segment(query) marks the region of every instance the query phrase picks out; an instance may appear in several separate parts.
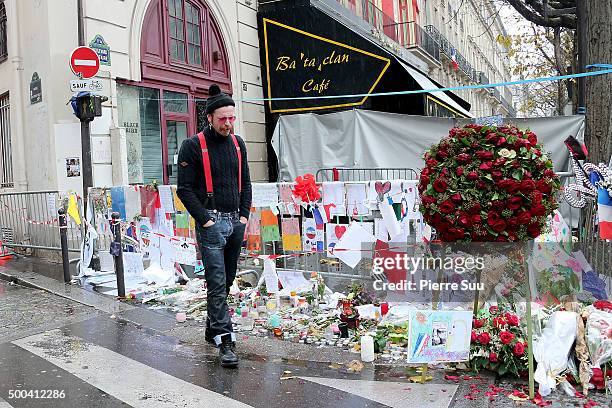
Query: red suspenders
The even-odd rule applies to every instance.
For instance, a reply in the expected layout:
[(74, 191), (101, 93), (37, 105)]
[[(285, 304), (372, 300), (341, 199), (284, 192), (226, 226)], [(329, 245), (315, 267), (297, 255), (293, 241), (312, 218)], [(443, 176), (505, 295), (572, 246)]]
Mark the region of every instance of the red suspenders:
[[(202, 158), (205, 178), (207, 195), (212, 198), (213, 194), (213, 189), (212, 174), (209, 155), (206, 141), (203, 132), (197, 134), (199, 141), (202, 153)], [(231, 136), (237, 153), (238, 163), (238, 185), (239, 193), (241, 193), (242, 167), (242, 163), (241, 150), (236, 136), (233, 133)]]

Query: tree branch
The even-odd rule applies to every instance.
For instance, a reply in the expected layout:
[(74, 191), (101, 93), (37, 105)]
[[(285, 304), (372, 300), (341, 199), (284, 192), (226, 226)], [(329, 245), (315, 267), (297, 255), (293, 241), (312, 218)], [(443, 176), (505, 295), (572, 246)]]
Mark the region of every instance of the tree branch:
[[(520, 0), (506, 0), (514, 9), (526, 19), (538, 25), (546, 27), (563, 27), (572, 29), (576, 28), (576, 15), (566, 15), (555, 17), (544, 17), (543, 14), (544, 9), (542, 3), (536, 0), (527, 0), (524, 2)], [(540, 9), (542, 13), (539, 12)]]

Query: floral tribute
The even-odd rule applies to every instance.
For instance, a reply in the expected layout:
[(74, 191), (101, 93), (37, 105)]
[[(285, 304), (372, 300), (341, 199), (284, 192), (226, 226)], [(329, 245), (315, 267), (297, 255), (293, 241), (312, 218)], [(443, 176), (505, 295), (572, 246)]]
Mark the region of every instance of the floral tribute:
[(530, 131), (523, 131), (513, 126), (483, 126), (471, 124), (461, 128), (453, 128), (446, 137), (427, 151), (424, 158), (426, 164), (419, 181), (419, 190), (421, 197), (421, 211), (426, 222), (436, 229), (440, 240), (446, 242), (484, 242), (495, 241), (502, 242), (525, 241), (540, 235), (547, 227), (547, 218), (557, 207), (556, 194), (560, 188), (560, 182), (553, 170), (553, 163), (544, 151), (535, 134)]
[(295, 180), (295, 185), (292, 191), (293, 196), (297, 198), (304, 203), (313, 203), (319, 200), (321, 197), (319, 186), (316, 182), (314, 175), (309, 173), (302, 176), (298, 176)]
[(473, 369), (478, 370), (485, 368), (495, 372), (500, 375), (511, 374), (518, 376), (527, 370), (527, 341), (520, 325), (519, 317), (511, 312), (502, 312), (497, 306), (492, 306), (487, 313), (482, 311), (479, 314), (482, 318), (474, 318), (471, 335), (471, 354), (470, 359)]

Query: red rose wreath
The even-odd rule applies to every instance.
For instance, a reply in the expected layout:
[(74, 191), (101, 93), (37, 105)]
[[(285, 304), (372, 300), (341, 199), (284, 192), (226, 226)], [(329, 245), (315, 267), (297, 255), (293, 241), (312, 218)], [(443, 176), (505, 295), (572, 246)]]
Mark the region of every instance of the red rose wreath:
[(448, 136), (430, 148), (424, 157), (426, 164), (420, 176), (419, 189), (421, 197), (421, 211), (426, 222), (437, 230), (440, 241), (449, 242), (523, 241), (540, 236), (547, 224), (547, 218), (557, 207), (556, 194), (560, 187), (560, 182), (553, 170), (553, 163), (545, 153), (535, 134), (529, 131), (522, 131), (513, 126), (483, 126), (471, 124), (461, 128), (452, 128)]

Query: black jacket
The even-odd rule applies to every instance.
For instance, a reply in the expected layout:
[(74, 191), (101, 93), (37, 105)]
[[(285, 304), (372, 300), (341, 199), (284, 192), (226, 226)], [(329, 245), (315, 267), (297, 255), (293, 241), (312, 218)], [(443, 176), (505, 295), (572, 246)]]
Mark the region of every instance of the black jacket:
[[(240, 216), (249, 217), (252, 196), (252, 192), (245, 144), (241, 137), (236, 136), (240, 148), (242, 159), (242, 190), (239, 194), (238, 185), (238, 160), (236, 149), (230, 135), (226, 137), (219, 134), (213, 129), (207, 127), (204, 132), (208, 149), (212, 175), (214, 198), (214, 205), (219, 212), (230, 212), (239, 211)], [(177, 194), (191, 215), (199, 225), (203, 225), (211, 219), (204, 208), (213, 209), (213, 203), (207, 200), (205, 177), (203, 167), (201, 148), (197, 134), (184, 141), (179, 152), (178, 163)]]

